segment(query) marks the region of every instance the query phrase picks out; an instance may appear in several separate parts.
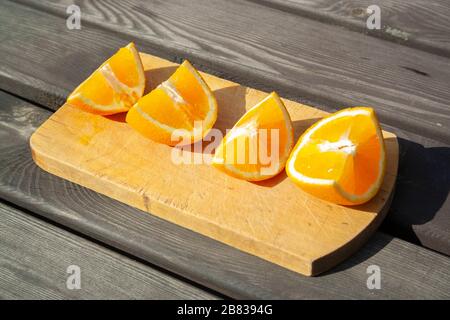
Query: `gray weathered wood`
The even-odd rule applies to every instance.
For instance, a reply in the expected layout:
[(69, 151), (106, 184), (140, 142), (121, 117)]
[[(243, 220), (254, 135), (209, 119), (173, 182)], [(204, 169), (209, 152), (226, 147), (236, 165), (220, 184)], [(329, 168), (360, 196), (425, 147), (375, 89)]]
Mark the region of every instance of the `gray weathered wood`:
[(448, 83), (450, 79), (450, 59), (400, 45), (324, 23), (249, 2), (236, 1), (202, 0), (190, 1), (188, 6), (184, 0), (163, 1), (141, 1), (135, 0), (114, 2), (78, 1), (82, 14), (82, 30), (67, 30), (65, 8), (73, 1), (63, 0), (57, 2), (20, 0), (33, 8), (8, 2), (2, 3), (0, 31), (9, 39), (0, 43), (0, 54), (5, 57), (0, 70), (0, 84), (2, 88), (54, 108), (58, 107), (67, 93), (72, 89), (118, 47), (133, 39), (141, 50), (174, 60), (186, 57), (200, 64), (201, 69), (265, 90), (277, 90), (285, 97), (314, 104), (329, 111), (352, 105), (372, 105), (384, 123), (442, 141), (450, 141), (450, 116)]
[[(119, 254), (23, 212), (0, 201), (0, 299), (216, 299), (217, 296), (197, 288), (172, 276)], [(67, 288), (66, 282), (69, 276), (66, 269), (73, 264), (80, 268), (80, 290), (71, 290)]]
[[(406, 1), (386, 0), (271, 0), (249, 0), (256, 3), (280, 10), (332, 24), (342, 26), (388, 40), (448, 57), (450, 56), (450, 3), (446, 0), (410, 0)], [(369, 30), (365, 24), (369, 16), (366, 9), (371, 5), (379, 5), (381, 12), (381, 29)]]
[[(358, 298), (369, 299), (392, 298), (450, 298), (450, 258), (378, 232), (359, 252), (342, 264), (325, 274), (315, 278), (305, 277), (150, 215), (42, 171), (31, 160), (28, 142), (29, 134), (51, 113), (0, 92), (0, 137), (5, 143), (0, 146), (0, 197), (98, 240), (234, 298)], [(368, 265), (376, 264), (382, 269), (382, 290), (368, 290), (366, 286)]]
[(391, 234), (443, 253), (450, 256), (450, 145), (441, 143), (421, 137), (417, 134), (402, 132), (399, 138), (400, 155), (399, 162), (399, 169), (397, 178), (395, 194), (390, 211), (382, 225), (382, 230)]
[[(351, 104), (366, 104), (365, 95), (357, 90), (367, 90), (365, 81), (371, 80), (371, 91), (393, 107), (386, 107), (384, 119), (399, 126), (383, 124), (385, 128), (399, 135), (402, 160), (397, 188), (391, 211), (383, 228), (393, 234), (445, 253), (450, 254), (450, 199), (448, 195), (450, 183), (450, 159), (448, 143), (435, 141), (445, 135), (450, 142), (449, 111), (448, 104), (450, 71), (447, 60), (394, 44), (383, 45), (383, 41), (332, 28), (314, 21), (307, 21), (253, 4), (234, 2), (211, 2), (204, 10), (217, 9), (219, 13), (211, 12), (216, 18), (212, 21), (197, 15), (201, 1), (191, 1), (189, 6), (184, 6), (176, 1), (160, 3), (141, 3), (132, 1), (103, 4), (97, 2), (79, 1), (83, 15), (82, 30), (67, 30), (64, 19), (21, 5), (5, 3), (0, 11), (0, 30), (9, 40), (0, 43), (3, 62), (0, 66), (0, 87), (55, 109), (64, 102), (65, 95), (117, 48), (131, 40), (138, 40), (140, 49), (175, 60), (186, 54), (200, 63), (203, 70), (258, 88), (284, 90), (285, 96), (298, 100), (305, 100), (300, 92), (309, 88), (311, 77), (321, 76), (312, 82), (319, 86), (335, 81), (329, 88), (333, 93), (325, 108), (337, 107), (341, 81), (349, 82), (344, 94), (352, 100)], [(433, 70), (431, 78), (397, 67), (405, 61), (413, 62)], [(64, 6), (69, 2), (59, 1), (52, 3), (32, 2), (34, 6), (65, 16)], [(369, 74), (364, 73), (369, 65), (354, 62), (363, 51), (374, 57)], [(285, 30), (267, 37), (263, 36), (271, 24), (265, 23), (261, 28), (255, 27), (265, 21), (273, 21), (275, 30)], [(326, 39), (327, 46), (310, 36), (313, 29)], [(278, 20), (285, 16), (287, 25), (296, 26), (290, 30), (282, 29)], [(225, 17), (233, 12), (240, 12), (230, 27)], [(171, 25), (169, 17), (181, 19), (187, 26)], [(346, 51), (345, 57), (333, 58), (334, 50)], [(328, 65), (327, 73), (314, 72), (321, 64)], [(256, 21), (252, 11), (262, 13), (265, 19)], [(142, 7), (144, 14), (137, 14), (131, 4)], [(430, 122), (437, 131), (427, 132)], [(362, 82), (361, 77), (377, 76)], [(342, 44), (333, 41), (334, 36), (339, 37)], [(400, 87), (405, 81), (409, 83), (407, 88)], [(282, 54), (273, 51), (275, 44)], [(118, 14), (127, 10), (135, 14)], [(333, 49), (329, 49), (328, 43), (334, 43)], [(403, 102), (399, 105), (398, 97), (403, 97)], [(212, 32), (204, 32), (210, 25)], [(243, 32), (250, 25), (250, 33)], [(375, 41), (374, 47), (367, 39)], [(436, 138), (428, 140), (427, 135)], [(342, 69), (346, 75), (342, 79)], [(253, 23), (246, 23), (245, 18)]]

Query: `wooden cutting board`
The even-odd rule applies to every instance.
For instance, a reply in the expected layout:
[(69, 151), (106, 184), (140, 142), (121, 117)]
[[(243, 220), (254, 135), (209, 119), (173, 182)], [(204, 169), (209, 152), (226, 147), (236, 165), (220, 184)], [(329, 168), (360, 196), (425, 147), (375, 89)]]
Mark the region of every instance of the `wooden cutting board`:
[[(287, 268), (305, 275), (315, 275), (336, 265), (360, 247), (375, 230), (382, 220), (388, 208), (396, 179), (398, 160), (398, 144), (395, 134), (384, 132), (387, 151), (387, 171), (381, 190), (375, 198), (366, 204), (354, 207), (347, 207), (324, 202), (305, 193), (286, 177), (284, 172), (265, 182), (253, 183), (232, 178), (206, 164), (176, 164), (171, 161), (172, 147), (155, 143), (139, 135), (124, 122), (125, 115), (97, 116), (76, 109), (68, 105), (63, 105), (31, 136), (30, 143), (34, 161), (44, 170), (172, 222)], [(206, 74), (202, 74), (216, 96), (219, 108), (218, 120), (215, 127), (223, 131), (232, 127), (244, 112), (265, 97), (266, 93)], [(176, 68), (177, 64), (146, 54), (141, 54), (147, 78), (147, 92), (169, 77)], [(296, 140), (306, 128), (328, 113), (288, 100), (284, 101), (294, 123)], [(198, 157), (203, 153), (194, 150), (190, 155)]]

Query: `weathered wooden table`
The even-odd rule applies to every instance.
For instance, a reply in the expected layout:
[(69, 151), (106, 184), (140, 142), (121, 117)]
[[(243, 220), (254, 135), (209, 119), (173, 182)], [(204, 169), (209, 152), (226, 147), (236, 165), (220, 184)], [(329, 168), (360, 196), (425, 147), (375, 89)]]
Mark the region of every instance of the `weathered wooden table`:
[[(450, 81), (450, 5), (447, 0), (415, 1), (369, 0), (358, 1), (302, 0), (221, 1), (217, 0), (125, 1), (61, 1), (2, 0), (0, 6), (0, 298), (192, 298), (196, 299), (235, 298), (450, 298)], [(201, 70), (262, 90), (277, 90), (282, 96), (330, 111), (346, 106), (370, 105), (376, 108), (384, 128), (399, 135), (400, 151), (399, 176), (391, 209), (379, 232), (354, 256), (325, 274), (313, 278), (305, 277), (130, 207), (42, 171), (32, 161), (28, 141), (31, 133), (63, 103), (67, 94), (107, 57), (129, 41), (135, 41), (140, 50), (177, 62), (187, 57)], [(368, 30), (366, 8), (373, 3), (381, 8), (381, 30)], [(81, 290), (69, 290), (66, 285), (69, 265), (79, 266), (81, 271)], [(74, 3), (81, 9), (81, 29), (67, 28), (67, 7)], [(381, 270), (381, 289), (367, 288), (368, 269), (373, 264)]]

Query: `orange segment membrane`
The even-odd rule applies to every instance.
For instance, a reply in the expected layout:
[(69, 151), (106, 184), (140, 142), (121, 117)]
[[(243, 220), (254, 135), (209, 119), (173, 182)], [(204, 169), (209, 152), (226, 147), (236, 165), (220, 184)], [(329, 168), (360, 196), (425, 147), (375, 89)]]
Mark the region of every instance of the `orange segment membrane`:
[(67, 100), (71, 105), (95, 114), (106, 115), (127, 111), (142, 95), (145, 87), (145, 79), (143, 67), (138, 53), (133, 43), (121, 49), (115, 54), (107, 60), (70, 94)]
[(371, 108), (360, 107), (345, 109), (320, 121), (307, 130), (299, 140), (288, 162), (288, 175), (306, 191), (326, 200), (344, 204), (356, 204), (365, 202), (374, 196), (381, 185), (384, 173), (385, 161), (384, 143), (379, 125), (374, 112)]
[(183, 136), (183, 144), (190, 143), (200, 140), (206, 135), (215, 123), (217, 116), (217, 103), (211, 91), (208, 86), (192, 65), (186, 60), (182, 65), (180, 65), (172, 76), (138, 101), (130, 110), (126, 119), (127, 123), (143, 135), (157, 142), (175, 146), (180, 140), (177, 136)]
[(245, 113), (230, 131), (226, 135), (216, 151), (213, 164), (219, 169), (233, 176), (248, 180), (262, 180), (270, 178), (280, 172), (283, 168), (293, 144), (293, 135), (292, 124), (288, 113), (283, 104), (276, 93), (272, 93), (263, 101)]

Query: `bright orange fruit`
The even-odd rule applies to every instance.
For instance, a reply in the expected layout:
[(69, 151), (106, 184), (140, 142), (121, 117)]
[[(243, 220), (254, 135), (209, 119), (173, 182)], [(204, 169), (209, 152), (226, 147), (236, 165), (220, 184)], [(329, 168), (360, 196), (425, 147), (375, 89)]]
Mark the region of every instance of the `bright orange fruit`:
[(319, 121), (312, 126), (301, 136), (287, 162), (286, 169), (288, 176), (304, 190), (317, 197), (337, 204), (350, 205), (360, 204), (368, 201), (378, 192), (383, 180), (385, 169), (385, 148), (382, 133), (373, 108), (357, 107), (341, 110)]
[(127, 123), (136, 130), (145, 136), (157, 142), (169, 145), (174, 145), (182, 141), (187, 144), (200, 140), (206, 135), (215, 123), (217, 116), (217, 103), (215, 98), (209, 87), (195, 68), (186, 60), (180, 65), (172, 76), (138, 101), (129, 111), (126, 118)]
[(258, 181), (270, 178), (282, 171), (293, 145), (293, 132), (292, 123), (289, 114), (279, 96), (273, 91), (269, 96), (246, 112), (226, 135), (216, 149), (212, 164), (217, 168), (234, 177), (251, 181)]
[(143, 66), (139, 55), (133, 43), (129, 43), (126, 47), (122, 48), (110, 58), (106, 61), (83, 82), (70, 94), (67, 100), (69, 104), (95, 114), (108, 115), (128, 111), (133, 105), (143, 94), (145, 86), (145, 78)]

